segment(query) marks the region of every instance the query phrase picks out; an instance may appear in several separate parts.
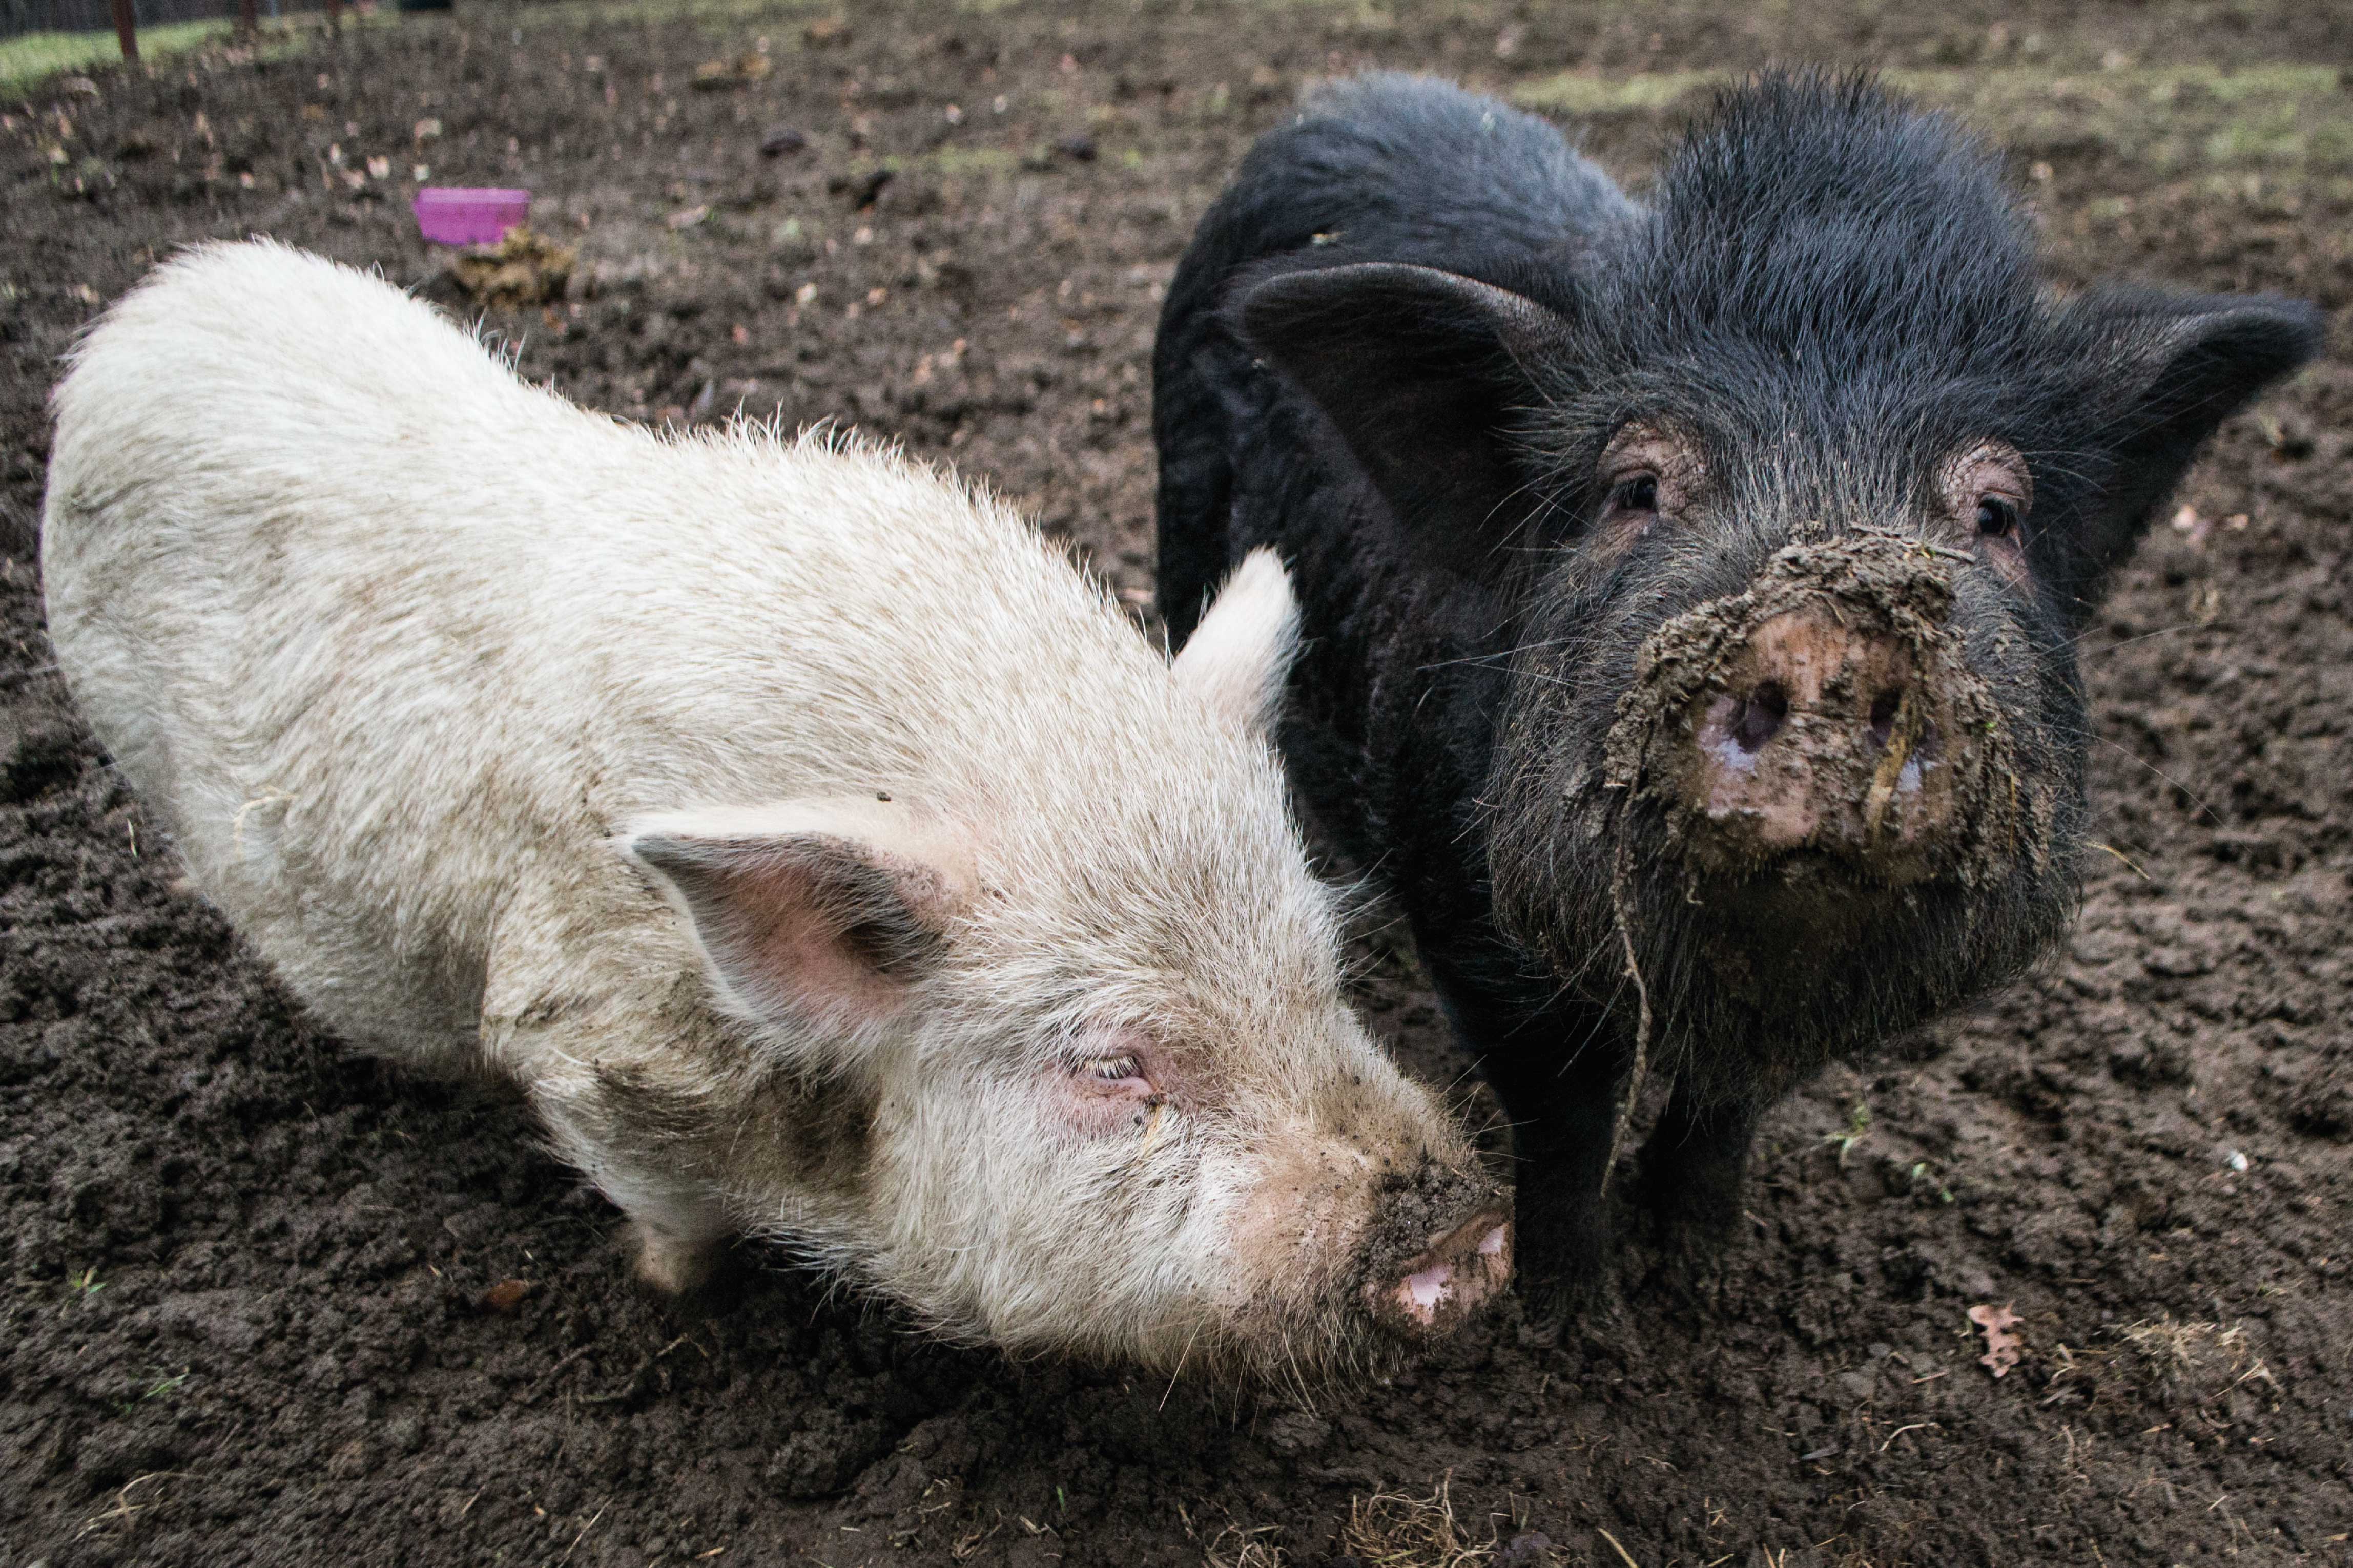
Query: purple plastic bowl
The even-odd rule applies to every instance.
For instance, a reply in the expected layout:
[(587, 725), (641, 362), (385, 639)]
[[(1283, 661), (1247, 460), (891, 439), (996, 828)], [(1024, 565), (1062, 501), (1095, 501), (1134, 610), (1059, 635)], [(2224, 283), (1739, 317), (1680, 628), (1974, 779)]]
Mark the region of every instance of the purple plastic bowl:
[(414, 211), (423, 235), (429, 242), (455, 246), (498, 243), (508, 230), (524, 224), (533, 199), (529, 190), (420, 187), (414, 199)]

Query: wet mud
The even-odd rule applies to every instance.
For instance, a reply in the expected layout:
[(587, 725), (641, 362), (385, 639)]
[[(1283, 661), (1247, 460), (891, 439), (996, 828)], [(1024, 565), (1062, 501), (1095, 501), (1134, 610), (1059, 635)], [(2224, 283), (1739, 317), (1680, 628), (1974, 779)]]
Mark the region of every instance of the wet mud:
[[(1991, 5), (1829, 6), (920, 4), (851, 8), (470, 6), (300, 44), (52, 84), (0, 115), (0, 1563), (935, 1563), (1708, 1565), (2338, 1563), (2353, 1537), (2353, 540), (2352, 25), (2338, 6), (2091, 5), (2032, 21)], [(2339, 351), (2223, 434), (2084, 638), (2094, 810), (2084, 914), (2058, 957), (1976, 1009), (1814, 1081), (1767, 1119), (1736, 1240), (1694, 1279), (1630, 1247), (1620, 1299), (1554, 1340), (1505, 1306), (1400, 1372), (1346, 1396), (1147, 1382), (925, 1342), (884, 1311), (752, 1250), (688, 1307), (638, 1290), (617, 1214), (541, 1150), (522, 1107), (358, 1058), (308, 1020), (203, 904), (69, 710), (42, 637), (34, 547), (49, 386), (74, 331), (178, 244), (264, 232), (419, 286), (470, 317), (406, 211), (413, 183), (532, 186), (534, 226), (580, 254), (561, 297), (483, 318), (529, 374), (622, 418), (845, 418), (1001, 488), (1142, 612), (1150, 594), (1149, 348), (1160, 296), (1197, 216), (1309, 78), (1373, 64), (1441, 71), (1577, 120), (1611, 173), (1639, 182), (1712, 74), (1796, 57), (1873, 63), (2000, 135), (2067, 285), (2117, 272), (2205, 289), (2277, 289), (2324, 303)], [(1359, 992), (1371, 1027), (1502, 1144), (1426, 991), (1371, 920)], [(1999, 1377), (1973, 1308), (2015, 1318)]]

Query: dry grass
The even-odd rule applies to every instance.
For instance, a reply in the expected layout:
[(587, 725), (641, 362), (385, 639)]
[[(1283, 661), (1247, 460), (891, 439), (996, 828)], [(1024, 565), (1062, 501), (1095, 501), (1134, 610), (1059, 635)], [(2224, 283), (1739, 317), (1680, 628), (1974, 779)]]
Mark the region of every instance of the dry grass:
[(1451, 1472), (1427, 1499), (1384, 1491), (1356, 1500), (1342, 1532), (1342, 1552), (1375, 1568), (1478, 1568), (1496, 1557), (1498, 1538), (1492, 1523), (1484, 1539), (1474, 1539), (1459, 1521), (1451, 1501)]
[(1272, 1525), (1247, 1528), (1229, 1524), (1205, 1548), (1204, 1560), (1208, 1568), (1285, 1568), (1291, 1560), (1285, 1549), (1270, 1538), (1281, 1528)]
[(2060, 1343), (2052, 1356), (2052, 1375), (2042, 1404), (2085, 1405), (2124, 1399), (2144, 1401), (2170, 1415), (2188, 1430), (2211, 1436), (2255, 1413), (2241, 1399), (2226, 1409), (2225, 1401), (2242, 1389), (2275, 1409), (2280, 1388), (2276, 1379), (2254, 1351), (2243, 1326), (2164, 1316), (2126, 1325), (2105, 1346), (2074, 1349)]
[(2254, 1355), (2243, 1327), (2200, 1321), (2176, 1321), (2168, 1315), (2127, 1326), (2119, 1331), (2121, 1340), (2142, 1359), (2147, 1374), (2162, 1387), (2203, 1404), (2250, 1383), (2260, 1383), (2275, 1395), (2278, 1384), (2261, 1358)]
[[(1354, 1558), (1367, 1568), (1494, 1568), (1502, 1563), (1501, 1536), (1492, 1517), (1482, 1536), (1475, 1535), (1458, 1516), (1451, 1496), (1451, 1471), (1427, 1498), (1384, 1490), (1355, 1499), (1334, 1551), (1335, 1555)], [(1206, 1568), (1289, 1568), (1293, 1554), (1278, 1542), (1279, 1526), (1228, 1524), (1202, 1548)], [(1550, 1552), (1539, 1552), (1536, 1561), (1550, 1562)]]

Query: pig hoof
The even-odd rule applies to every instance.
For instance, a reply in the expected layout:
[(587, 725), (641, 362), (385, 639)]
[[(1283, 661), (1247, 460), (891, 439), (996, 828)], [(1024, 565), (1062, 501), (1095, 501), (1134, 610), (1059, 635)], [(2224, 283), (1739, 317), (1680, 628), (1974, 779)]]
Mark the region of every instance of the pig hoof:
[(1613, 1299), (1608, 1269), (1596, 1269), (1541, 1279), (1532, 1272), (1524, 1272), (1521, 1279), (1522, 1314), (1525, 1332), (1542, 1344), (1557, 1343), (1570, 1324), (1598, 1316), (1610, 1305)]
[(645, 1286), (664, 1295), (676, 1296), (701, 1289), (716, 1275), (722, 1247), (720, 1243), (707, 1239), (684, 1238), (659, 1233), (640, 1224), (634, 1226), (637, 1249), (636, 1276)]

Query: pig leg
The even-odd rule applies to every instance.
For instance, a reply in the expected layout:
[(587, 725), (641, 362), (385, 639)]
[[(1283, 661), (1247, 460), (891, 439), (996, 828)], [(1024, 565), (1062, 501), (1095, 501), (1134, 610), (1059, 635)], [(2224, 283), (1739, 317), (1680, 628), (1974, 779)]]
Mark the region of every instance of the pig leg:
[(1604, 1182), (1620, 1074), (1613, 1052), (1598, 1047), (1565, 1064), (1540, 1052), (1504, 1062), (1490, 1057), (1484, 1070), (1513, 1124), (1515, 1153), (1515, 1260), (1533, 1319), (1551, 1324), (1599, 1300), (1608, 1289), (1611, 1230)]
[[(572, 1020), (565, 988), (567, 955), (588, 950), (560, 912), (560, 897), (520, 898), (500, 916), (489, 951), (478, 1036), (483, 1065), (521, 1086), (558, 1155), (580, 1171), (628, 1217), (636, 1274), (646, 1286), (669, 1296), (698, 1289), (714, 1274), (734, 1230), (690, 1150), (669, 1148), (681, 1118), (647, 1118), (642, 1110), (663, 1102), (659, 1086), (640, 1063), (600, 1066), (607, 1047), (595, 1021)], [(691, 1094), (671, 1093), (672, 1103), (692, 1104)]]
[[(1598, 1301), (1608, 1288), (1611, 1226), (1605, 1191), (1609, 1149), (1626, 1063), (1615, 1039), (1591, 1016), (1514, 995), (1499, 996), (1493, 987), (1451, 987), (1440, 979), (1440, 999), (1459, 1038), (1479, 1058), (1481, 1072), (1497, 1095), (1512, 1128), (1515, 1160), (1514, 1261), (1531, 1319), (1549, 1326)], [(1430, 963), (1435, 979), (1443, 963)]]
[(661, 1161), (624, 1154), (617, 1146), (616, 1121), (595, 1096), (582, 1096), (568, 1087), (533, 1092), (532, 1100), (558, 1153), (579, 1169), (629, 1220), (629, 1244), (638, 1281), (665, 1296), (701, 1289), (717, 1272), (734, 1228), (705, 1183), (664, 1168)]
[(1703, 1103), (1685, 1082), (1679, 1082), (1641, 1153), (1642, 1195), (1671, 1248), (1692, 1242), (1718, 1243), (1730, 1237), (1739, 1220), (1745, 1172), (1760, 1110), (1754, 1101)]

